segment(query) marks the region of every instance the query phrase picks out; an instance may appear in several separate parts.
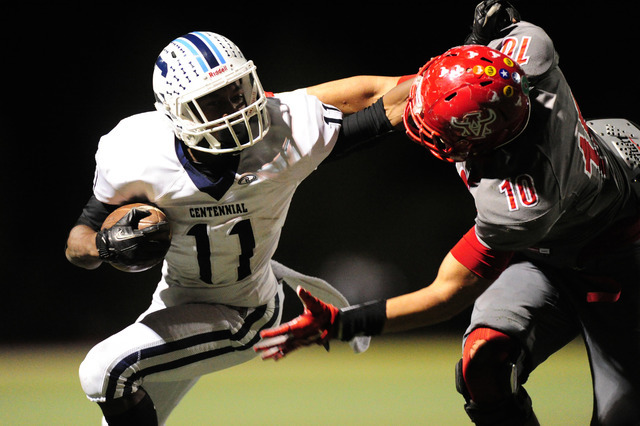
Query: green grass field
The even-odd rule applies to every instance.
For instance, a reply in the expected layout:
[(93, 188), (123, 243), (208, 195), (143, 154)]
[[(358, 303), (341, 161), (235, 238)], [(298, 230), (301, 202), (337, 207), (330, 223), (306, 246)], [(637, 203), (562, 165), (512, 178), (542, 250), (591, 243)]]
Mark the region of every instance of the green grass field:
[[(170, 418), (169, 425), (423, 425), (470, 425), (462, 407), (462, 398), (456, 393), (453, 383), (453, 367), (460, 355), (459, 339), (428, 336), (379, 338), (365, 354), (354, 355), (345, 344), (334, 344), (329, 354), (319, 347), (302, 350), (277, 363), (254, 360), (244, 365), (204, 377), (185, 399)], [(0, 425), (98, 425), (100, 416), (98, 407), (85, 399), (77, 379), (77, 368), (88, 347), (79, 345), (71, 347), (35, 346), (0, 350)], [(585, 353), (581, 341), (576, 341), (549, 359), (530, 379), (527, 388), (532, 397), (538, 417), (543, 425), (589, 425), (592, 401), (590, 377)]]

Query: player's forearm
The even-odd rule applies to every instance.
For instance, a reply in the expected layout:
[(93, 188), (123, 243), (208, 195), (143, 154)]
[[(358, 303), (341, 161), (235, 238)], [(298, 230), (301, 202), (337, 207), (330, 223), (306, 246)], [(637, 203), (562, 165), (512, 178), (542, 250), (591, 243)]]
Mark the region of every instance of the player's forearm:
[(413, 79), (402, 82), (395, 86), (383, 96), (383, 101), (385, 109), (385, 113), (391, 124), (395, 127), (402, 124), (403, 116), (405, 108), (413, 81)]
[(372, 335), (404, 331), (431, 325), (445, 321), (451, 318), (473, 304), (476, 298), (490, 285), (491, 281), (479, 277), (457, 261), (452, 255), (448, 254), (443, 261), (437, 276), (432, 284), (418, 291), (393, 298), (357, 305), (340, 310), (338, 326), (338, 337), (344, 340), (348, 340), (357, 335)]
[(474, 274), (455, 260), (452, 255), (448, 254), (441, 266), (437, 277), (431, 285), (415, 292), (389, 299), (386, 305), (386, 313), (387, 319), (383, 329), (384, 333), (403, 331), (436, 324), (450, 319), (472, 305), (477, 297), (490, 285), (491, 281), (483, 279)]
[(321, 84), (307, 88), (307, 93), (316, 96), (324, 103), (337, 107), (345, 114), (351, 114), (363, 109), (371, 105), (386, 93), (396, 86), (400, 77), (374, 76), (363, 75), (361, 76), (354, 76)]
[(387, 300), (387, 318), (382, 333), (391, 333), (415, 329), (440, 323), (451, 319), (473, 303), (478, 294), (469, 292), (461, 293), (452, 293), (451, 288), (437, 288), (437, 283), (412, 293)]
[(85, 225), (77, 225), (70, 231), (65, 252), (67, 259), (74, 265), (87, 269), (96, 269), (102, 262), (99, 257), (95, 242), (96, 235), (96, 231)]

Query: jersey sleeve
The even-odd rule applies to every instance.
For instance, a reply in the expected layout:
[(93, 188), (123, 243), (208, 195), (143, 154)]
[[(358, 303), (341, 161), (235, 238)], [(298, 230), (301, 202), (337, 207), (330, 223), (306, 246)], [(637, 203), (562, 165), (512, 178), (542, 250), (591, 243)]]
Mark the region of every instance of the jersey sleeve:
[(338, 138), (343, 121), (343, 114), (339, 109), (321, 102), (314, 96), (307, 95), (305, 89), (300, 89), (292, 92), (280, 93), (273, 96), (280, 101), (280, 108), (281, 118), (290, 132), (286, 146), (286, 154), (287, 160), (291, 166), (290, 172), (296, 179), (301, 180), (310, 174), (332, 151)]
[(132, 201), (143, 202), (148, 201), (152, 202), (170, 188), (177, 174), (181, 172), (175, 159), (175, 151), (173, 133), (168, 127), (161, 115), (154, 112), (135, 115), (123, 120), (107, 134), (101, 138), (95, 155), (96, 165), (94, 181), (94, 196), (102, 203), (117, 205)]
[(489, 248), (480, 241), (477, 236), (475, 227), (472, 227), (459, 241), (451, 250), (452, 256), (468, 269), (482, 278), (492, 280), (496, 279), (508, 265), (513, 255), (513, 251), (500, 251)]
[(139, 176), (138, 171), (145, 168), (146, 159), (141, 154), (137, 135), (133, 135), (134, 119), (128, 118), (123, 120), (113, 129), (101, 138), (95, 155), (96, 167), (94, 181), (94, 195), (97, 200), (103, 203), (117, 205), (122, 204), (134, 198), (138, 199), (143, 198), (147, 190), (145, 182)]
[(543, 75), (558, 64), (558, 57), (553, 43), (551, 39), (543, 29), (530, 23), (522, 21), (515, 24), (508, 28), (509, 31), (506, 37), (501, 38), (491, 41), (488, 46), (500, 51), (515, 60), (522, 68), (529, 79), (535, 81), (535, 79)]

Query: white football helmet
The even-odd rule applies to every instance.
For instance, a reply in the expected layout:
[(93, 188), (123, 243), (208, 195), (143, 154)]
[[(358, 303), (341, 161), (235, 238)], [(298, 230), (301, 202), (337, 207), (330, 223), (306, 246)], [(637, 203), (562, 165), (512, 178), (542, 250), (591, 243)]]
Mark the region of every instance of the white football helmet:
[[(163, 49), (157, 60), (153, 75), (153, 88), (156, 99), (155, 108), (164, 113), (171, 119), (176, 136), (191, 148), (213, 154), (220, 154), (243, 150), (263, 139), (269, 129), (269, 120), (266, 108), (267, 98), (256, 73), (256, 68), (252, 61), (247, 61), (237, 46), (225, 37), (211, 32), (192, 32), (176, 39)], [(227, 102), (231, 101), (233, 111), (213, 117), (205, 115), (206, 103), (216, 102), (214, 98), (224, 94)], [(225, 94), (225, 90), (233, 92), (232, 100)]]

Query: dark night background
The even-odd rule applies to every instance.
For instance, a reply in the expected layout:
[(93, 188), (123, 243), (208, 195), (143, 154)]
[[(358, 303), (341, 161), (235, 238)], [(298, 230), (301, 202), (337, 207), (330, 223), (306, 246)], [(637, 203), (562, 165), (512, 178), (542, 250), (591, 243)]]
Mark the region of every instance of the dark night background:
[[(105, 265), (91, 272), (69, 265), (64, 256), (65, 239), (91, 192), (97, 140), (123, 117), (154, 108), (151, 77), (156, 56), (172, 39), (193, 30), (209, 30), (228, 36), (256, 65), (266, 91), (284, 91), (357, 74), (399, 75), (413, 73), (428, 59), (465, 40), (476, 2), (391, 2), (382, 8), (366, 2), (335, 4), (299, 2), (286, 6), (273, 2), (243, 9), (187, 3), (183, 6), (162, 7), (157, 3), (118, 6), (111, 2), (93, 2), (86, 6), (46, 6), (5, 15), (5, 20), (18, 22), (21, 32), (5, 31), (3, 55), (4, 86), (3, 190), (0, 307), (0, 343), (98, 341), (133, 321), (147, 307), (159, 270), (127, 275)], [(452, 167), (431, 157), (427, 151), (400, 135), (386, 138), (377, 147), (321, 168), (301, 185), (294, 199), (275, 259), (293, 268), (328, 279), (354, 302), (400, 294), (427, 284), (433, 278), (442, 257), (474, 221), (473, 203)], [(591, 3), (598, 7), (570, 8), (574, 2), (524, 1), (517, 3), (524, 19), (542, 25), (555, 41), (563, 69), (586, 118), (623, 117), (640, 123), (638, 71), (638, 11), (629, 9), (631, 2), (615, 1)], [(464, 324), (466, 314), (442, 327), (459, 331)], [(44, 21), (34, 24), (35, 13)]]

